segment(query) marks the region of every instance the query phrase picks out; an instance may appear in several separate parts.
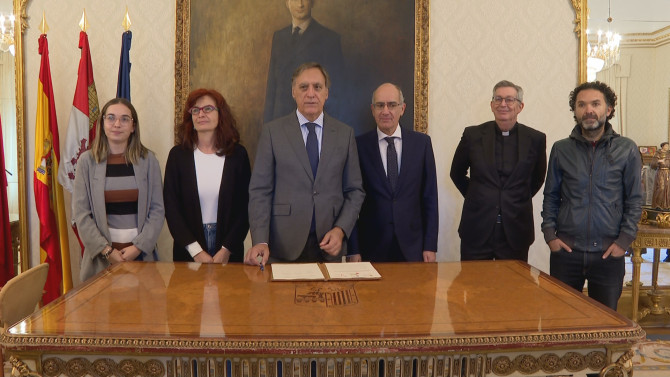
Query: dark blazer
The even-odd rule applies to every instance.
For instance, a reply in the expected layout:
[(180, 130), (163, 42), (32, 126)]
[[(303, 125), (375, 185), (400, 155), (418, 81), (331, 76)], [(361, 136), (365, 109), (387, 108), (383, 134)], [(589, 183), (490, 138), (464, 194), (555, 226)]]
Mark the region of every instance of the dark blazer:
[(358, 137), (357, 142), (364, 188), (366, 195), (359, 217), (357, 232), (358, 247), (354, 246), (355, 250), (360, 252), (363, 259), (373, 261), (387, 261), (386, 256), (395, 234), (400, 248), (407, 261), (423, 261), (423, 251), (437, 251), (437, 246), (439, 215), (436, 169), (431, 140), (429, 136), (409, 129), (402, 128), (402, 151), (398, 181), (395, 194), (391, 191), (391, 187), (386, 175), (379, 150), (377, 128)]
[[(271, 257), (287, 261), (297, 260), (303, 250), (308, 238), (313, 212), (316, 220), (316, 236), (320, 240), (335, 226), (341, 227), (348, 239), (354, 226), (365, 195), (363, 190), (358, 157), (353, 129), (324, 113), (323, 131), (320, 157), (316, 178), (312, 172), (297, 116), (295, 112), (264, 125), (259, 139), (254, 167), (249, 189), (249, 213), (251, 233), (253, 244), (268, 243)], [(346, 255), (346, 237), (340, 255)]]
[(506, 236), (510, 246), (516, 249), (527, 249), (533, 242), (535, 237), (533, 215), (532, 198), (539, 190), (543, 184), (547, 166), (545, 134), (517, 122), (518, 138), (518, 163), (507, 180), (505, 186), (501, 185), (495, 162), (495, 140), (496, 124), (494, 120), (479, 125), (466, 128), (453, 158), (450, 175), (453, 182), (465, 198), (461, 219), (458, 231), (462, 241), (473, 247), (481, 246), (488, 240), (493, 231), (499, 207)]
[(342, 87), (346, 81), (344, 75), (344, 60), (341, 45), (341, 38), (339, 34), (325, 27), (312, 18), (308, 27), (296, 41), (292, 41), (292, 24), (275, 32), (273, 36), (271, 55), (268, 74), (264, 112), (264, 123), (283, 116), (296, 109), (295, 102), (292, 97), (292, 76), (295, 69), (300, 65), (307, 62), (317, 62), (323, 65), (330, 77), (331, 84), (328, 101), (325, 106), (325, 111), (335, 117), (340, 119), (341, 113)]
[[(173, 147), (169, 154), (165, 169), (164, 196), (167, 224), (174, 240), (173, 251), (173, 261), (194, 261), (185, 246), (197, 241), (201, 246), (206, 247), (195, 169), (194, 152), (178, 145)], [(218, 248), (225, 246), (231, 253), (229, 261), (234, 262), (243, 262), (244, 248), (243, 244), (249, 228), (247, 207), (248, 203), (248, 189), (251, 171), (247, 150), (242, 146), (237, 144), (230, 155), (226, 157), (220, 186), (217, 217), (217, 223), (216, 244)]]

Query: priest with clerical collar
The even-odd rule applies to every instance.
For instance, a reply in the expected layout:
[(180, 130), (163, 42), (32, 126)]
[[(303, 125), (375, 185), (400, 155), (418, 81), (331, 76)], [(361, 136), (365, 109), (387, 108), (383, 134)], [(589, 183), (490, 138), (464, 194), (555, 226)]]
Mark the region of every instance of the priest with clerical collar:
[(465, 199), (458, 232), (461, 239), (461, 260), (513, 259), (527, 261), (529, 248), (535, 238), (532, 203), (532, 198), (543, 185), (546, 171), (546, 134), (517, 122), (518, 114), (524, 109), (523, 88), (509, 81), (503, 80), (494, 86), (490, 106), (495, 119), (476, 126), (466, 127), (453, 158), (450, 175), (454, 183)]

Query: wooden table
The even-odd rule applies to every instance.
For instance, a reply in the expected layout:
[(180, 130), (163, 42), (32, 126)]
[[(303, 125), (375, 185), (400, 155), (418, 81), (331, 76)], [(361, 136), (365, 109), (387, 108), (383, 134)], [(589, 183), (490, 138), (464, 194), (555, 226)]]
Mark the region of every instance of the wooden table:
[(646, 337), (640, 326), (525, 263), (514, 261), (374, 264), (383, 279), (371, 281), (270, 282), (271, 266), (262, 273), (258, 267), (238, 265), (202, 265), (194, 263), (128, 262), (114, 266), (12, 327), (1, 339), (6, 356), (18, 370), (52, 376), (108, 375), (177, 376), (309, 376), (312, 370), (319, 376), (444, 376), (541, 375), (601, 371), (605, 368), (628, 369), (631, 346)]
[[(662, 296), (658, 288), (658, 274), (660, 259), (660, 249), (670, 249), (670, 229), (655, 226), (646, 224), (638, 224), (638, 231), (636, 239), (631, 246), (633, 250), (633, 255), (631, 259), (633, 265), (632, 280), (632, 319), (637, 322), (649, 314), (657, 314), (670, 313), (670, 309), (661, 307), (660, 303)], [(652, 277), (652, 288), (649, 294), (652, 306), (640, 308), (639, 304), (640, 284), (640, 269), (643, 258), (641, 256), (643, 250), (648, 248), (653, 248), (654, 252), (653, 258)]]

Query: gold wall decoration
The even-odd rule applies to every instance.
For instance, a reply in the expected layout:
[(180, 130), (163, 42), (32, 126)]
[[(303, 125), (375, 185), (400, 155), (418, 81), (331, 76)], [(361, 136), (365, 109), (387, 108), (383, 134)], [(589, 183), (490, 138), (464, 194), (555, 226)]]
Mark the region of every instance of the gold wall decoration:
[(579, 41), (578, 64), (578, 82), (581, 83), (586, 82), (587, 78), (586, 60), (587, 58), (587, 45), (588, 41), (586, 35), (588, 12), (588, 7), (587, 0), (571, 0), (574, 10), (575, 10), (574, 31), (577, 35)]
[(27, 161), (26, 152), (26, 146), (24, 84), (24, 48), (23, 35), (28, 26), (26, 10), (28, 5), (29, 0), (14, 0), (14, 13), (17, 17), (17, 21), (15, 24), (15, 84), (16, 106), (17, 146), (18, 193), (19, 198), (20, 240), (20, 270), (25, 272), (29, 267), (29, 252), (30, 248), (27, 209), (27, 201), (26, 168), (25, 161)]

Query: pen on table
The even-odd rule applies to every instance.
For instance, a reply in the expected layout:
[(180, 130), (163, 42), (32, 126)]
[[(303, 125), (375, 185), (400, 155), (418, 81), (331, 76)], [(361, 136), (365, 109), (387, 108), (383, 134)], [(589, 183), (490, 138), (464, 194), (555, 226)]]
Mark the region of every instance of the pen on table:
[(258, 264), (260, 264), (260, 270), (261, 272), (264, 271), (264, 263), (263, 265), (262, 261)]

